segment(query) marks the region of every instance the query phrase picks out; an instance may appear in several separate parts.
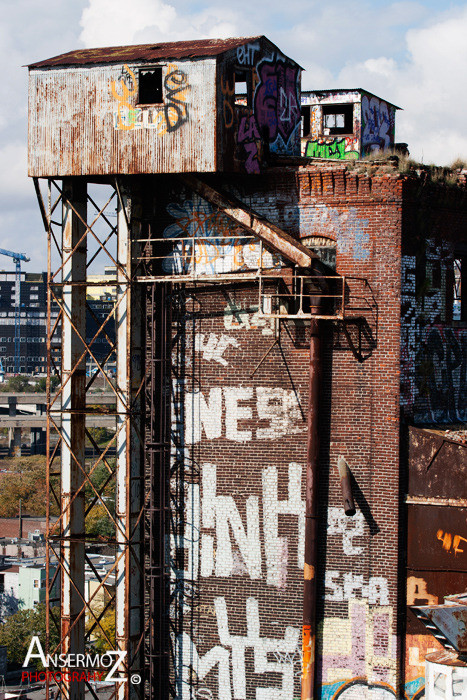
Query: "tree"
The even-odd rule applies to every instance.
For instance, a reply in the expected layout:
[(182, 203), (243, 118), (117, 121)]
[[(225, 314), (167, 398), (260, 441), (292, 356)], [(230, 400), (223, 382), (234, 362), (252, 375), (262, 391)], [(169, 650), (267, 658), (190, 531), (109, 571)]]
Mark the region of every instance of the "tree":
[(23, 375), (15, 375), (17, 376), (10, 377), (7, 382), (3, 383), (0, 387), (0, 391), (7, 393), (20, 393), (32, 390), (28, 377)]
[[(94, 644), (94, 648), (100, 655), (107, 651), (115, 649), (115, 642), (116, 638), (115, 631), (115, 607), (111, 606), (104, 614), (100, 622), (100, 626), (96, 624), (94, 628), (95, 620), (91, 615), (86, 625), (86, 631), (90, 636)], [(107, 636), (111, 643), (109, 644), (105, 635)], [(98, 617), (98, 613), (96, 611), (96, 617)]]
[[(44, 393), (46, 392), (47, 384), (47, 378), (42, 376), (36, 383), (34, 390), (35, 392)], [(57, 387), (60, 381), (58, 375), (51, 375), (50, 380), (51, 390), (54, 391)]]
[[(46, 649), (46, 611), (45, 604), (41, 603), (33, 610), (22, 610), (8, 617), (0, 627), (0, 645), (7, 646), (7, 653), (8, 661), (23, 665), (31, 640), (32, 636), (38, 636), (44, 650)], [(50, 648), (51, 652), (55, 648), (59, 641), (58, 633), (52, 623), (50, 638)], [(41, 669), (41, 664), (39, 659), (35, 659), (36, 666)]]
[[(14, 517), (18, 516), (19, 500), (21, 499), (24, 511), (39, 516), (45, 515), (47, 495), (46, 488), (46, 458), (42, 456), (33, 456), (31, 457), (20, 457), (6, 464), (10, 471), (0, 474), (0, 517)], [(58, 514), (53, 500), (51, 498), (52, 515)]]

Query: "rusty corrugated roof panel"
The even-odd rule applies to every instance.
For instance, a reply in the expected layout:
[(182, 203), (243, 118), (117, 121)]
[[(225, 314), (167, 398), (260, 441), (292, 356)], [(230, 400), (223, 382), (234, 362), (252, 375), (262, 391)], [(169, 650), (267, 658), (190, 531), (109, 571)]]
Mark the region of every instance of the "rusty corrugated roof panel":
[(247, 37), (220, 39), (206, 39), (190, 41), (158, 43), (90, 49), (82, 49), (73, 51), (31, 64), (28, 68), (37, 68), (72, 65), (79, 65), (141, 61), (152, 62), (164, 59), (187, 59), (199, 57), (217, 56), (242, 45), (253, 42), (266, 37), (256, 36), (254, 37)]
[(447, 649), (454, 649), (465, 656), (467, 652), (467, 607), (463, 605), (432, 605), (430, 606), (410, 606), (412, 610), (416, 615), (425, 625), (429, 632)]

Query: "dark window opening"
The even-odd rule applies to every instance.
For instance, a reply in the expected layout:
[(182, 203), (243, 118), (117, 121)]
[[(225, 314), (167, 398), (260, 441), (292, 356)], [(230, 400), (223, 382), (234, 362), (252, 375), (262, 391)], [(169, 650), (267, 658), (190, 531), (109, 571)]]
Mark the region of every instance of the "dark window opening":
[(163, 102), (162, 77), (162, 66), (158, 66), (148, 69), (139, 69), (139, 83), (138, 104), (159, 104)]
[(437, 289), (441, 289), (441, 281), (442, 277), (441, 272), (441, 265), (440, 260), (436, 260), (432, 262), (432, 287)]
[(236, 69), (234, 74), (235, 86), (235, 105), (251, 106), (251, 99), (250, 79), (251, 75), (250, 71)]
[(311, 107), (308, 105), (301, 107), (301, 137), (305, 137), (309, 135), (311, 131)]
[(353, 104), (335, 104), (331, 105), (322, 105), (322, 132), (325, 136), (330, 135), (349, 134), (353, 134)]

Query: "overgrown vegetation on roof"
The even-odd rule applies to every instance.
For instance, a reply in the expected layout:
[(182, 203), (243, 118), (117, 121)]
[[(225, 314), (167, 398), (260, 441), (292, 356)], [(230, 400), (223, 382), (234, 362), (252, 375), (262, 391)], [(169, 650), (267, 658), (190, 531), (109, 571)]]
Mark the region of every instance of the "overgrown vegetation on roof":
[(395, 174), (412, 175), (426, 181), (451, 186), (465, 186), (467, 182), (467, 161), (458, 158), (449, 166), (438, 166), (434, 164), (421, 164), (407, 155), (403, 155), (394, 151), (374, 151), (360, 160), (346, 161), (348, 169), (360, 173), (365, 173), (371, 176), (378, 174)]

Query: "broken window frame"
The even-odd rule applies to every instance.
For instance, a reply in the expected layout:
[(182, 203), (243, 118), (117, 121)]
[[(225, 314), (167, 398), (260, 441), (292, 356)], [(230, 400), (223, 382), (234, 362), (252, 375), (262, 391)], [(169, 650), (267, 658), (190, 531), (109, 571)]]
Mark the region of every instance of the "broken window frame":
[[(235, 106), (252, 108), (253, 99), (252, 90), (252, 76), (251, 69), (245, 68), (246, 67), (235, 66), (233, 75), (234, 79), (234, 102)], [(242, 90), (237, 90), (237, 86), (242, 85), (246, 87)], [(238, 100), (246, 97), (246, 104)]]
[[(158, 106), (164, 104), (164, 80), (163, 71), (164, 67), (161, 63), (153, 66), (146, 66), (138, 69), (138, 93), (137, 106)], [(141, 92), (142, 76), (148, 73), (151, 73), (156, 71), (160, 77), (160, 101), (151, 101), (143, 100), (142, 97), (146, 97), (149, 95), (143, 94), (142, 96)]]
[(311, 105), (301, 105), (301, 138), (305, 138), (310, 136), (311, 132), (311, 109), (312, 109)]
[[(331, 104), (322, 104), (321, 129), (321, 135), (325, 137), (334, 136), (352, 136), (354, 132), (354, 103), (335, 103)], [(337, 116), (342, 114), (344, 118), (344, 127), (329, 127), (325, 126), (325, 120), (327, 116), (333, 115), (333, 114)]]

